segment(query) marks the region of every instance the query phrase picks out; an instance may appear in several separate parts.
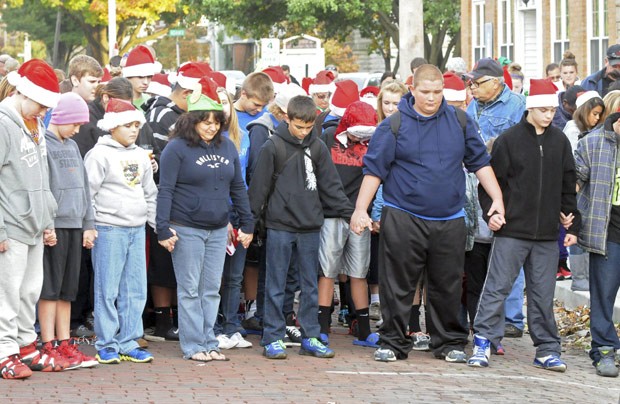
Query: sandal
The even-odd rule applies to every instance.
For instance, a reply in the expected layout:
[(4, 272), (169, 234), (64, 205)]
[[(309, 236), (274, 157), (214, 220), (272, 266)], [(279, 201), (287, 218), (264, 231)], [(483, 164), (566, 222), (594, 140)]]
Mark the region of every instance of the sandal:
[(208, 362), (213, 360), (213, 359), (208, 353), (203, 351), (204, 352), (199, 352), (191, 356), (189, 359), (194, 361), (203, 362)]
[(213, 350), (208, 353), (212, 360), (217, 361), (229, 361), (230, 359), (226, 357), (218, 351)]

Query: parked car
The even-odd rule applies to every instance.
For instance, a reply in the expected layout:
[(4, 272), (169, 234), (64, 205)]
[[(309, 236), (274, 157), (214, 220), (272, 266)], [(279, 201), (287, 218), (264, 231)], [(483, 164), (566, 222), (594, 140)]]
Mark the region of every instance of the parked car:
[(246, 75), (244, 72), (237, 70), (221, 70), (220, 73), (224, 74), (227, 78), (227, 83), (226, 87), (229, 92), (234, 95), (237, 89), (241, 87), (242, 84), (246, 77)]
[(368, 86), (380, 86), (380, 80), (383, 74), (382, 72), (377, 72), (373, 73), (367, 72), (355, 72), (353, 73), (339, 73), (338, 77), (335, 81), (341, 81), (347, 79), (353, 80), (357, 84), (359, 91)]

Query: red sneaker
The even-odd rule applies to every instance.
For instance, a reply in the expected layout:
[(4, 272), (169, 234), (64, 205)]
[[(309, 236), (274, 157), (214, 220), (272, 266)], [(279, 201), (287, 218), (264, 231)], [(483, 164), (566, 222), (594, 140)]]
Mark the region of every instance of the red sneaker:
[(69, 365), (65, 367), (65, 370), (69, 370), (76, 369), (81, 367), (82, 361), (80, 355), (78, 355), (69, 347), (68, 340), (64, 340), (62, 341), (54, 341), (53, 343), (54, 349), (57, 355), (66, 361)]
[(564, 280), (568, 280), (572, 279), (572, 275), (571, 270), (565, 267), (561, 267), (560, 266), (559, 271), (562, 275)]
[(52, 372), (63, 371), (68, 364), (65, 360), (58, 355), (55, 350), (51, 341), (44, 344), (39, 351), (36, 348), (36, 341), (26, 346), (20, 348), (21, 361), (28, 366), (31, 370), (35, 371)]
[(0, 373), (4, 379), (24, 379), (29, 377), (33, 374), (29, 367), (22, 362), (18, 354), (14, 354), (3, 359), (0, 359)]
[(59, 349), (63, 354), (64, 357), (65, 352), (74, 356), (80, 359), (80, 367), (85, 368), (90, 368), (96, 366), (99, 362), (93, 357), (89, 356), (85, 354), (79, 350), (79, 345), (76, 340), (72, 338), (73, 339), (65, 340), (61, 341)]

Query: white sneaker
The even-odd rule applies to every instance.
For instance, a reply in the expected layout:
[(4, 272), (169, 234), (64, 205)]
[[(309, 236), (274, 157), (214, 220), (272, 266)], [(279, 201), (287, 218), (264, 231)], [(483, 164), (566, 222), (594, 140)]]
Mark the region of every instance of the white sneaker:
[(376, 321), (381, 319), (381, 315), (380, 304), (379, 302), (375, 302), (370, 304), (369, 309), (369, 318)]
[(218, 348), (226, 350), (231, 349), (237, 346), (238, 342), (231, 339), (225, 334), (221, 334), (216, 337), (218, 341)]
[(229, 336), (229, 341), (234, 342), (236, 342), (236, 348), (249, 348), (253, 346), (253, 344), (249, 341), (245, 340), (242, 335), (238, 332), (237, 332), (230, 337)]

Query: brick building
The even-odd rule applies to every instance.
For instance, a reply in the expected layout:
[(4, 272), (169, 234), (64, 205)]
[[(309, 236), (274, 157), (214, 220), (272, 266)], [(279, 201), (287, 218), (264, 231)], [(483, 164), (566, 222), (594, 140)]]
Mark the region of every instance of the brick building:
[(461, 0), (461, 33), (462, 55), (471, 67), (482, 56), (496, 57), (505, 56), (521, 65), (526, 78), (543, 78), (545, 66), (549, 63), (560, 61), (565, 50), (569, 49), (574, 54), (579, 65), (579, 77), (584, 78), (591, 73), (602, 68), (606, 50), (609, 45), (620, 42), (620, 0)]

